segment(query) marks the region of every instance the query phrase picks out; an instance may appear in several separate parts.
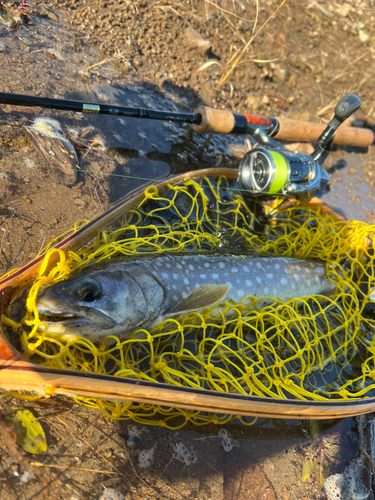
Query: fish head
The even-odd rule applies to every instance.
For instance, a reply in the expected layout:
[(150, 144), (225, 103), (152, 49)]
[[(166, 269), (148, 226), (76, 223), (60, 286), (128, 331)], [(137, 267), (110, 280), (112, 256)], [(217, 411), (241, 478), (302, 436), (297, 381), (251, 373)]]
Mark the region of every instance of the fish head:
[[(128, 272), (120, 266), (112, 266), (112, 268), (94, 271), (57, 283), (45, 288), (37, 298), (36, 306), (41, 318), (47, 325), (48, 333), (59, 334), (67, 338), (72, 339), (78, 336), (83, 336), (93, 340), (99, 340), (108, 335), (116, 335), (125, 338), (144, 323), (150, 317), (150, 310), (157, 309), (157, 305), (148, 303), (148, 294), (145, 294), (137, 279), (137, 272), (142, 274), (142, 270), (135, 269), (133, 273)], [(162, 291), (155, 290), (154, 300), (162, 300)], [(150, 277), (150, 286), (155, 285)]]

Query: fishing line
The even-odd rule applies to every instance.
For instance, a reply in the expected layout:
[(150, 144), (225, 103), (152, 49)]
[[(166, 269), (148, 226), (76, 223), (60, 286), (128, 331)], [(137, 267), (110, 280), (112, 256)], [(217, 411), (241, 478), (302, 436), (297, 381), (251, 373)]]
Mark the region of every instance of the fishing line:
[[(140, 180), (150, 182), (156, 182), (165, 177), (162, 176), (155, 178), (144, 177), (121, 174), (106, 173), (101, 171), (97, 172), (91, 172), (91, 171), (79, 168), (72, 168), (71, 170), (78, 173), (82, 172), (82, 173), (93, 176), (114, 177), (127, 179)], [(2, 159), (4, 160), (0, 160), (0, 164), (3, 163), (14, 165), (23, 166), (31, 170), (38, 168), (47, 168), (59, 170), (63, 171), (65, 170), (61, 167), (53, 165), (41, 164), (35, 164), (30, 168), (23, 162), (12, 161)], [(236, 191), (246, 193), (250, 195), (253, 194), (249, 189), (245, 189), (238, 186), (238, 188), (227, 188), (228, 191)], [(168, 174), (173, 176), (173, 173)]]

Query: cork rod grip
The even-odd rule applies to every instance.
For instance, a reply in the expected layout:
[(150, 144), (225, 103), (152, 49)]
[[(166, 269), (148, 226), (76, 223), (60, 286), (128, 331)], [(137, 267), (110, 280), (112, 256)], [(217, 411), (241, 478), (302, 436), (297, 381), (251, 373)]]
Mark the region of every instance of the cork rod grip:
[(200, 134), (209, 133), (230, 134), (235, 126), (235, 120), (234, 115), (231, 111), (225, 110), (219, 110), (200, 105), (194, 110), (194, 114), (200, 114), (202, 118), (201, 124), (197, 125), (193, 125), (193, 131)]
[[(214, 109), (201, 105), (194, 110), (195, 114), (201, 115), (202, 119), (201, 123), (197, 125), (193, 125), (194, 132), (201, 134), (208, 133), (231, 134), (235, 128), (236, 120), (235, 116), (231, 111)], [(315, 142), (318, 138), (325, 128), (324, 124), (305, 122), (281, 118), (276, 118), (279, 126), (277, 133), (273, 137), (278, 140), (283, 140), (297, 142)], [(342, 126), (335, 132), (334, 144), (361, 147), (369, 147), (374, 141), (374, 133), (369, 129)], [(265, 120), (271, 121), (271, 118), (259, 117), (251, 117), (254, 118)], [(250, 115), (243, 115), (248, 122)], [(261, 124), (261, 121), (255, 122), (252, 121), (253, 124)]]
[[(326, 127), (324, 124), (311, 123), (279, 118), (277, 118), (279, 125), (279, 129), (276, 135), (272, 136), (278, 140), (285, 140), (299, 142), (315, 142)], [(374, 142), (374, 133), (369, 129), (350, 127), (341, 127), (335, 132), (335, 135), (333, 143), (337, 145), (343, 145), (361, 147), (368, 147)]]

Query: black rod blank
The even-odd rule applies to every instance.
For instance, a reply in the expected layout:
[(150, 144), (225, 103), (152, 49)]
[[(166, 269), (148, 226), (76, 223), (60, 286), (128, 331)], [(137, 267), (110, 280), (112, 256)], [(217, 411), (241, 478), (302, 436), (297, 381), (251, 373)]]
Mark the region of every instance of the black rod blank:
[(158, 120), (172, 121), (182, 123), (200, 124), (202, 118), (200, 115), (191, 113), (181, 113), (129, 107), (110, 105), (83, 102), (79, 101), (49, 98), (8, 93), (0, 93), (0, 104), (7, 104), (34, 107), (37, 106), (44, 108), (99, 114), (105, 114), (119, 116), (123, 116), (135, 118), (142, 118)]

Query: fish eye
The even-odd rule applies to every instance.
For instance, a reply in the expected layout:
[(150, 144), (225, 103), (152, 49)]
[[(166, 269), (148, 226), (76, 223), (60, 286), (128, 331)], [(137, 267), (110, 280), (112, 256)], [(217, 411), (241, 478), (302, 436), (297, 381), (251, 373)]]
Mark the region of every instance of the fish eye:
[(77, 291), (77, 294), (79, 298), (86, 302), (92, 302), (100, 297), (102, 291), (100, 285), (97, 281), (93, 280), (86, 280)]

